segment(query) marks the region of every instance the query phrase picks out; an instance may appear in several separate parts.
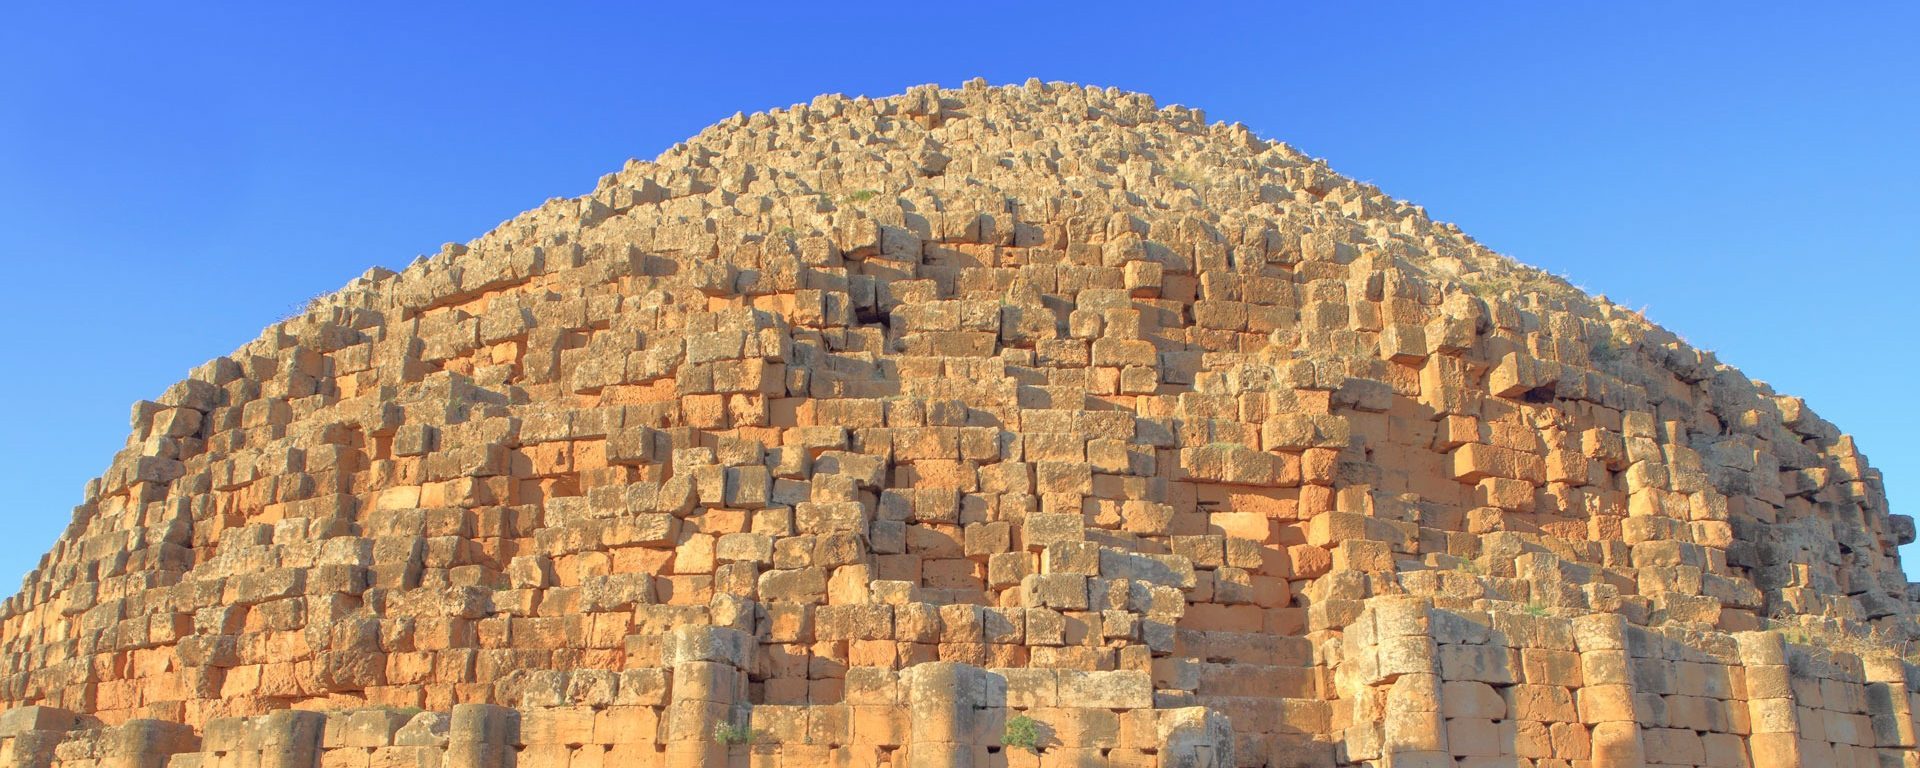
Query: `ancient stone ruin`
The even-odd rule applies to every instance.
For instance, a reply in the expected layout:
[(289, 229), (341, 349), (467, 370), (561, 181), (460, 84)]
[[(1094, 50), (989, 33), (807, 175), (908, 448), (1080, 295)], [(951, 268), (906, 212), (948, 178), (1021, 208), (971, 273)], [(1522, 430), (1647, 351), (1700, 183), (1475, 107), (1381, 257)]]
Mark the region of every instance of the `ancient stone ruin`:
[(1491, 252), (1451, 227), (1285, 146), (1138, 94), (1035, 81), (1019, 87), (916, 88), (886, 100), (827, 96), (789, 109), (728, 119), (649, 162), (632, 162), (581, 198), (557, 199), (397, 273), (377, 268), (132, 410), (132, 433), (0, 621), (0, 766), (231, 768), (778, 766), (1229, 768), (1233, 766), (1916, 766), (1915, 599), (1895, 553), (1915, 527), (1887, 509), (1879, 476), (1834, 425), (1635, 314)]

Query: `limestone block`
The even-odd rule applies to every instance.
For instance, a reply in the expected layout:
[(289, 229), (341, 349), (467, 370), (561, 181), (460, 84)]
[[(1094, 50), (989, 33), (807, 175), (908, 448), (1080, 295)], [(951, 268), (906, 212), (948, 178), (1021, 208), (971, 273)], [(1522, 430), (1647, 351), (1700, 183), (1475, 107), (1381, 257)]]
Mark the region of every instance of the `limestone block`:
[(1754, 768), (1795, 768), (1811, 764), (1803, 760), (1802, 741), (1790, 732), (1781, 732), (1753, 733), (1748, 740), (1748, 746)]
[(1148, 341), (1111, 338), (1101, 338), (1093, 341), (1091, 361), (1093, 365), (1102, 367), (1153, 366), (1158, 363), (1158, 355), (1152, 343)]
[(329, 717), (324, 741), (327, 748), (342, 747), (371, 748), (392, 745), (395, 732), (407, 723), (408, 718), (399, 711), (384, 709), (369, 709), (351, 712), (344, 717)]
[(1626, 649), (1625, 620), (1617, 614), (1592, 614), (1574, 619), (1573, 630), (1577, 649), (1582, 652), (1601, 651), (1618, 651)]
[(1554, 722), (1577, 722), (1579, 718), (1574, 697), (1570, 689), (1554, 685), (1523, 684), (1507, 687), (1506, 693), (1514, 719)]
[(1583, 684), (1582, 667), (1582, 655), (1574, 652), (1542, 648), (1522, 648), (1520, 655), (1522, 679), (1528, 683), (1569, 688), (1577, 688)]
[(320, 713), (308, 711), (283, 710), (265, 716), (251, 723), (251, 732), (246, 747), (248, 751), (259, 750), (261, 768), (307, 768), (315, 764), (320, 758), (326, 718)]
[(1524, 481), (1501, 477), (1484, 477), (1479, 480), (1476, 487), (1479, 502), (1483, 505), (1520, 513), (1532, 513), (1535, 508), (1535, 495), (1533, 485)]
[(737, 532), (723, 535), (716, 542), (715, 555), (718, 560), (726, 562), (772, 563), (774, 540), (770, 535), (750, 532)]
[(503, 760), (506, 746), (519, 742), (519, 712), (501, 706), (482, 704), (458, 704), (453, 707), (447, 723), (447, 738), (449, 745), (448, 759), (451, 764), (461, 744), (489, 749), (466, 750), (465, 754), (482, 765), (497, 764), (487, 760)]
[(1041, 555), (1042, 572), (1048, 574), (1078, 574), (1086, 576), (1095, 576), (1101, 574), (1100, 548), (1098, 544), (1090, 541), (1062, 541), (1047, 545)]
[(1193, 564), (1187, 557), (1180, 555), (1137, 554), (1108, 547), (1099, 547), (1097, 554), (1097, 575), (1112, 582), (1120, 580), (1181, 589), (1192, 589), (1196, 580)]
[(1113, 711), (1081, 707), (1034, 710), (1030, 712), (1040, 723), (1049, 756), (1057, 750), (1070, 761), (1079, 761), (1098, 756), (1101, 750), (1114, 748), (1118, 743), (1120, 735), (1120, 719)]
[(1089, 604), (1088, 591), (1088, 578), (1083, 575), (1068, 573), (1051, 574), (1029, 574), (1021, 580), (1021, 604), (1031, 608), (1051, 608), (1059, 610), (1086, 610)]
[(904, 768), (974, 768), (991, 765), (985, 746), (944, 742), (934, 742), (916, 741), (904, 747)]
[(1914, 720), (1911, 714), (1911, 699), (1905, 693), (1904, 674), (1897, 674), (1894, 681), (1872, 682), (1867, 685), (1867, 701), (1873, 735), (1873, 745), (1881, 747), (1916, 747)]
[(903, 642), (932, 643), (941, 642), (943, 638), (942, 607), (923, 603), (886, 601), (893, 607), (893, 636)]
[(1407, 637), (1426, 637), (1430, 635), (1431, 606), (1426, 600), (1389, 597), (1382, 597), (1370, 601), (1373, 630), (1376, 636), (1382, 638)]
[(1233, 443), (1215, 443), (1203, 447), (1182, 449), (1180, 458), (1181, 466), (1192, 481), (1264, 486), (1297, 486), (1300, 481), (1299, 464), (1278, 456)]
[[(1019, 644), (1027, 634), (1027, 618), (1031, 612), (1018, 608), (992, 608), (984, 610), (980, 615), (982, 635), (984, 642), (999, 644)], [(948, 627), (957, 626), (950, 620), (945, 622)]]
[(911, 731), (907, 713), (894, 706), (857, 706), (852, 708), (852, 740), (857, 744), (895, 746), (908, 742)]
[(1579, 655), (1580, 662), (1580, 679), (1584, 685), (1628, 685), (1632, 683), (1630, 661), (1625, 651), (1592, 651)]
[(1231, 722), (1225, 715), (1214, 709), (1203, 707), (1184, 707), (1160, 712), (1158, 751), (1162, 768), (1207, 768), (1236, 765), (1234, 735)]
[(723, 501), (727, 507), (743, 509), (756, 509), (767, 505), (771, 494), (772, 477), (767, 468), (763, 466), (751, 466), (747, 467), (728, 467), (725, 472)]
[(1396, 679), (1387, 690), (1383, 723), (1381, 749), (1388, 754), (1447, 750), (1447, 733), (1444, 697), (1436, 674), (1412, 674)]
[(1442, 675), (1449, 680), (1465, 680), (1508, 685), (1517, 681), (1509, 649), (1497, 646), (1476, 646), (1444, 645), (1439, 647), (1437, 656)]
[(1342, 417), (1323, 414), (1280, 414), (1266, 420), (1261, 427), (1261, 445), (1265, 450), (1300, 451), (1311, 448), (1346, 449), (1351, 441), (1351, 428), (1349, 422)]
[(1742, 663), (1748, 666), (1775, 665), (1787, 665), (1787, 649), (1781, 634), (1774, 632), (1741, 632), (1733, 635), (1737, 642)]
[(1494, 720), (1514, 719), (1518, 715), (1510, 715), (1507, 701), (1491, 686), (1484, 683), (1460, 680), (1449, 680), (1441, 686), (1441, 711), (1449, 718), (1460, 718)]
[(912, 666), (901, 672), (900, 683), (909, 715), (914, 725), (910, 748), (925, 744), (983, 745), (997, 744), (1002, 731), (1007, 694), (1007, 683), (1004, 677), (977, 667), (949, 662), (933, 662)]
[[(719, 726), (733, 722), (733, 706), (726, 703), (703, 700), (690, 700), (672, 702), (663, 710), (661, 731), (663, 739), (669, 746), (670, 753), (676, 744), (695, 743), (704, 745), (713, 744), (714, 733)], [(586, 724), (591, 727), (591, 720)]]
[(1490, 720), (1471, 718), (1449, 718), (1445, 720), (1446, 741), (1449, 751), (1464, 757), (1495, 757), (1500, 755), (1504, 744), (1512, 741), (1501, 737), (1502, 727)]
[(1153, 685), (1151, 677), (1147, 672), (1126, 670), (1085, 672), (1072, 670), (1060, 670), (1058, 676), (1059, 697), (1061, 701), (1075, 706), (1105, 709), (1127, 709), (1153, 707)]
[(1663, 762), (1698, 765), (1706, 762), (1705, 745), (1697, 732), (1686, 729), (1662, 728), (1643, 728), (1641, 732), (1642, 744), (1645, 754), (1656, 756)]
[(1452, 477), (1462, 483), (1476, 483), (1487, 477), (1516, 479), (1535, 484), (1543, 482), (1545, 473), (1544, 460), (1537, 456), (1510, 449), (1478, 443), (1467, 443), (1453, 450), (1451, 457)]
[(632, 610), (635, 606), (655, 602), (655, 588), (653, 579), (649, 574), (631, 573), (591, 577), (583, 582), (578, 594), (582, 608), (588, 611), (599, 612), (625, 611)]
[[(1421, 751), (1409, 749), (1392, 753), (1384, 763), (1395, 768), (1454, 768), (1461, 764), (1451, 753), (1443, 751)], [(1472, 756), (1461, 760), (1474, 760)]]
[(1494, 396), (1506, 398), (1517, 398), (1546, 387), (1552, 387), (1558, 380), (1556, 367), (1515, 352), (1511, 352), (1504, 356), (1489, 374), (1488, 389)]
[(396, 731), (393, 738), (394, 745), (401, 747), (446, 747), (450, 742), (451, 715), (447, 713), (422, 712), (415, 715)]
[(1596, 768), (1600, 766), (1627, 768), (1639, 768), (1646, 765), (1647, 750), (1642, 741), (1640, 728), (1632, 722), (1603, 722), (1593, 726), (1591, 733), (1591, 758)]
[(822, 640), (886, 640), (894, 637), (894, 611), (890, 605), (830, 605), (820, 607), (815, 613), (815, 635)]
[(931, 623), (938, 633), (935, 641), (945, 643), (974, 643), (987, 642), (989, 638), (988, 627), (989, 622), (1000, 617), (1000, 613), (976, 606), (957, 605), (925, 606), (936, 611)]
[(1468, 645), (1484, 645), (1492, 639), (1489, 617), (1483, 613), (1472, 613), (1443, 610), (1437, 610), (1429, 614), (1434, 641), (1443, 644)]
[(1135, 297), (1153, 297), (1159, 295), (1163, 283), (1164, 267), (1157, 262), (1142, 260), (1132, 260), (1125, 263), (1124, 270), (1124, 285)]
[[(1371, 683), (1389, 680), (1396, 676), (1414, 674), (1431, 674), (1442, 663), (1444, 651), (1458, 646), (1443, 647), (1438, 653), (1431, 639), (1420, 636), (1394, 636), (1380, 639), (1375, 648), (1376, 665), (1374, 674), (1368, 676)], [(1449, 678), (1465, 679), (1459, 675), (1448, 674)]]
[[(99, 749), (102, 765), (129, 768), (165, 768), (171, 755), (198, 751), (200, 741), (191, 727), (181, 723), (173, 723), (150, 719), (135, 719), (106, 730)], [(317, 755), (318, 747), (317, 740), (313, 750)]]
[(683, 661), (673, 665), (671, 698), (673, 702), (691, 701), (704, 701), (731, 704), (743, 698), (744, 690), (743, 676), (740, 669), (727, 662), (699, 661)]
[(969, 524), (964, 529), (964, 551), (968, 557), (989, 557), (1008, 552), (1012, 549), (1012, 528), (1009, 523), (1002, 521)]
[(746, 668), (750, 662), (755, 644), (753, 636), (733, 629), (702, 626), (676, 626), (663, 638), (662, 661), (670, 665), (704, 661), (723, 662), (737, 668)]
[(37, 731), (64, 732), (74, 725), (76, 716), (72, 711), (44, 706), (22, 706), (0, 712), (0, 739), (13, 738)]
[(825, 569), (816, 567), (794, 569), (775, 569), (761, 573), (758, 579), (757, 593), (762, 600), (812, 603), (824, 601), (827, 593), (827, 575)]
[(1590, 725), (1621, 722), (1631, 723), (1637, 721), (1632, 685), (1586, 685), (1575, 692), (1576, 706), (1581, 722)]

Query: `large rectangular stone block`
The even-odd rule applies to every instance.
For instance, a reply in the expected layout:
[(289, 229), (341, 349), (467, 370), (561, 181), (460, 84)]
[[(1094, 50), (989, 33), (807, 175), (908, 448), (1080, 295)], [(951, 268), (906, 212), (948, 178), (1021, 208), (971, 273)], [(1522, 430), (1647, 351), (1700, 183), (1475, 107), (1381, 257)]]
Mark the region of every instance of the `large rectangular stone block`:
[(1153, 706), (1153, 684), (1148, 672), (1123, 670), (1086, 672), (1069, 670), (1058, 670), (1059, 699), (1062, 703), (1071, 706), (1105, 709), (1130, 709), (1149, 708)]
[(43, 706), (23, 706), (0, 712), (0, 738), (12, 738), (36, 731), (62, 732), (72, 727), (76, 717), (74, 713), (67, 710)]
[(1008, 681), (1002, 676), (974, 666), (949, 662), (932, 662), (911, 667), (901, 672), (901, 685), (913, 725), (913, 736), (908, 749), (924, 744), (982, 745), (998, 743), (1005, 714)]

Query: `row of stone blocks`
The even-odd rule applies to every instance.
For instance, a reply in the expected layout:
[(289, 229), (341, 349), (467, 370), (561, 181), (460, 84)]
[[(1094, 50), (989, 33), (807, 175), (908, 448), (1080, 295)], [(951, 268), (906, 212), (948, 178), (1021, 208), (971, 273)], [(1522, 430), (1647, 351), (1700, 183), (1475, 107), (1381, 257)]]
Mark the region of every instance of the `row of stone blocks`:
[(501, 768), (513, 764), (519, 713), (495, 705), (457, 705), (450, 714), (413, 716), (393, 710), (362, 710), (349, 713), (285, 710), (254, 718), (215, 720), (201, 734), (182, 724), (140, 718), (113, 727), (91, 723), (69, 711), (37, 706), (21, 707), (0, 714), (0, 768), (318, 768), (415, 765), (448, 768)]
[[(372, 768), (406, 766), (445, 768), (601, 768), (618, 765), (705, 768), (741, 766), (886, 765), (896, 768), (971, 768), (1059, 764), (1170, 768), (1233, 766), (1233, 732), (1224, 715), (1203, 707), (1131, 710), (1125, 742), (1080, 739), (1076, 734), (1115, 717), (1107, 702), (1089, 701), (1042, 709), (1067, 736), (1053, 743), (1055, 759), (1046, 761), (1002, 743), (1009, 717), (1028, 701), (1016, 700), (1009, 708), (1008, 678), (994, 671), (955, 662), (928, 662), (900, 671), (889, 706), (879, 706), (885, 726), (876, 730), (844, 729), (836, 736), (755, 743), (754, 733), (791, 732), (770, 722), (766, 731), (755, 729), (743, 682), (755, 643), (753, 636), (725, 628), (686, 625), (667, 635), (663, 657), (672, 680), (672, 694), (662, 707), (562, 707), (520, 710), (491, 704), (461, 704), (444, 713), (373, 709), (338, 712), (283, 710), (259, 717), (214, 720), (200, 734), (185, 725), (139, 719), (111, 726), (49, 707), (22, 707), (0, 715), (0, 768)], [(789, 719), (804, 707), (768, 707)]]
[(1576, 618), (1445, 610), (1420, 599), (1395, 596), (1372, 599), (1342, 639), (1339, 685), (1355, 716), (1343, 737), (1343, 760), (1375, 766), (1451, 768), (1466, 765), (1592, 766), (1596, 768), (1699, 766), (1710, 768), (1775, 768), (1920, 766), (1915, 712), (1920, 710), (1920, 671), (1892, 656), (1862, 658), (1815, 647), (1788, 645), (1777, 632), (1673, 633), (1630, 625), (1616, 614), (1593, 614)]
[(993, 674), (963, 665), (933, 664), (918, 676), (926, 685), (902, 714), (908, 726), (906, 743), (893, 747), (770, 742), (729, 745), (710, 739), (655, 743), (649, 734), (607, 733), (604, 726), (624, 723), (621, 711), (585, 719), (600, 726), (576, 743), (553, 743), (541, 723), (578, 718), (578, 711), (521, 711), (495, 705), (459, 704), (450, 714), (372, 709), (329, 713), (289, 710), (255, 718), (213, 721), (202, 735), (181, 724), (141, 719), (110, 727), (83, 727), (72, 713), (40, 706), (9, 710), (0, 743), (0, 768), (371, 768), (407, 766), (446, 768), (584, 768), (588, 766), (737, 766), (886, 765), (922, 768), (1070, 765), (1125, 766), (1129, 768), (1196, 768), (1232, 765), (1232, 730), (1221, 715), (1201, 707), (1153, 712), (1157, 745), (1140, 750), (1053, 746), (1040, 753), (998, 743), (1009, 711), (1000, 706), (980, 706), (977, 696), (994, 692)]

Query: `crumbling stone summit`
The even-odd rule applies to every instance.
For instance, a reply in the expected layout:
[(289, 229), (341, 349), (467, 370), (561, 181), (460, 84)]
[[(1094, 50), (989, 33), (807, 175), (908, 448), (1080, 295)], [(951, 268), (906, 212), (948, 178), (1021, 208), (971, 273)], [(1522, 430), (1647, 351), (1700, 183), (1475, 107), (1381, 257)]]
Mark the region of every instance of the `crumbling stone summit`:
[(397, 272), (375, 269), (134, 409), (128, 444), (87, 490), (65, 534), (0, 613), (0, 766), (117, 768), (763, 766), (1226, 768), (1233, 766), (1914, 766), (1917, 671), (1901, 657), (1917, 612), (1895, 550), (1915, 537), (1852, 440), (1807, 409), (1630, 312), (1493, 253), (1457, 230), (1285, 146), (1139, 94), (1055, 83), (993, 88), (978, 82), (881, 99), (835, 97), (723, 121), (682, 144)]

